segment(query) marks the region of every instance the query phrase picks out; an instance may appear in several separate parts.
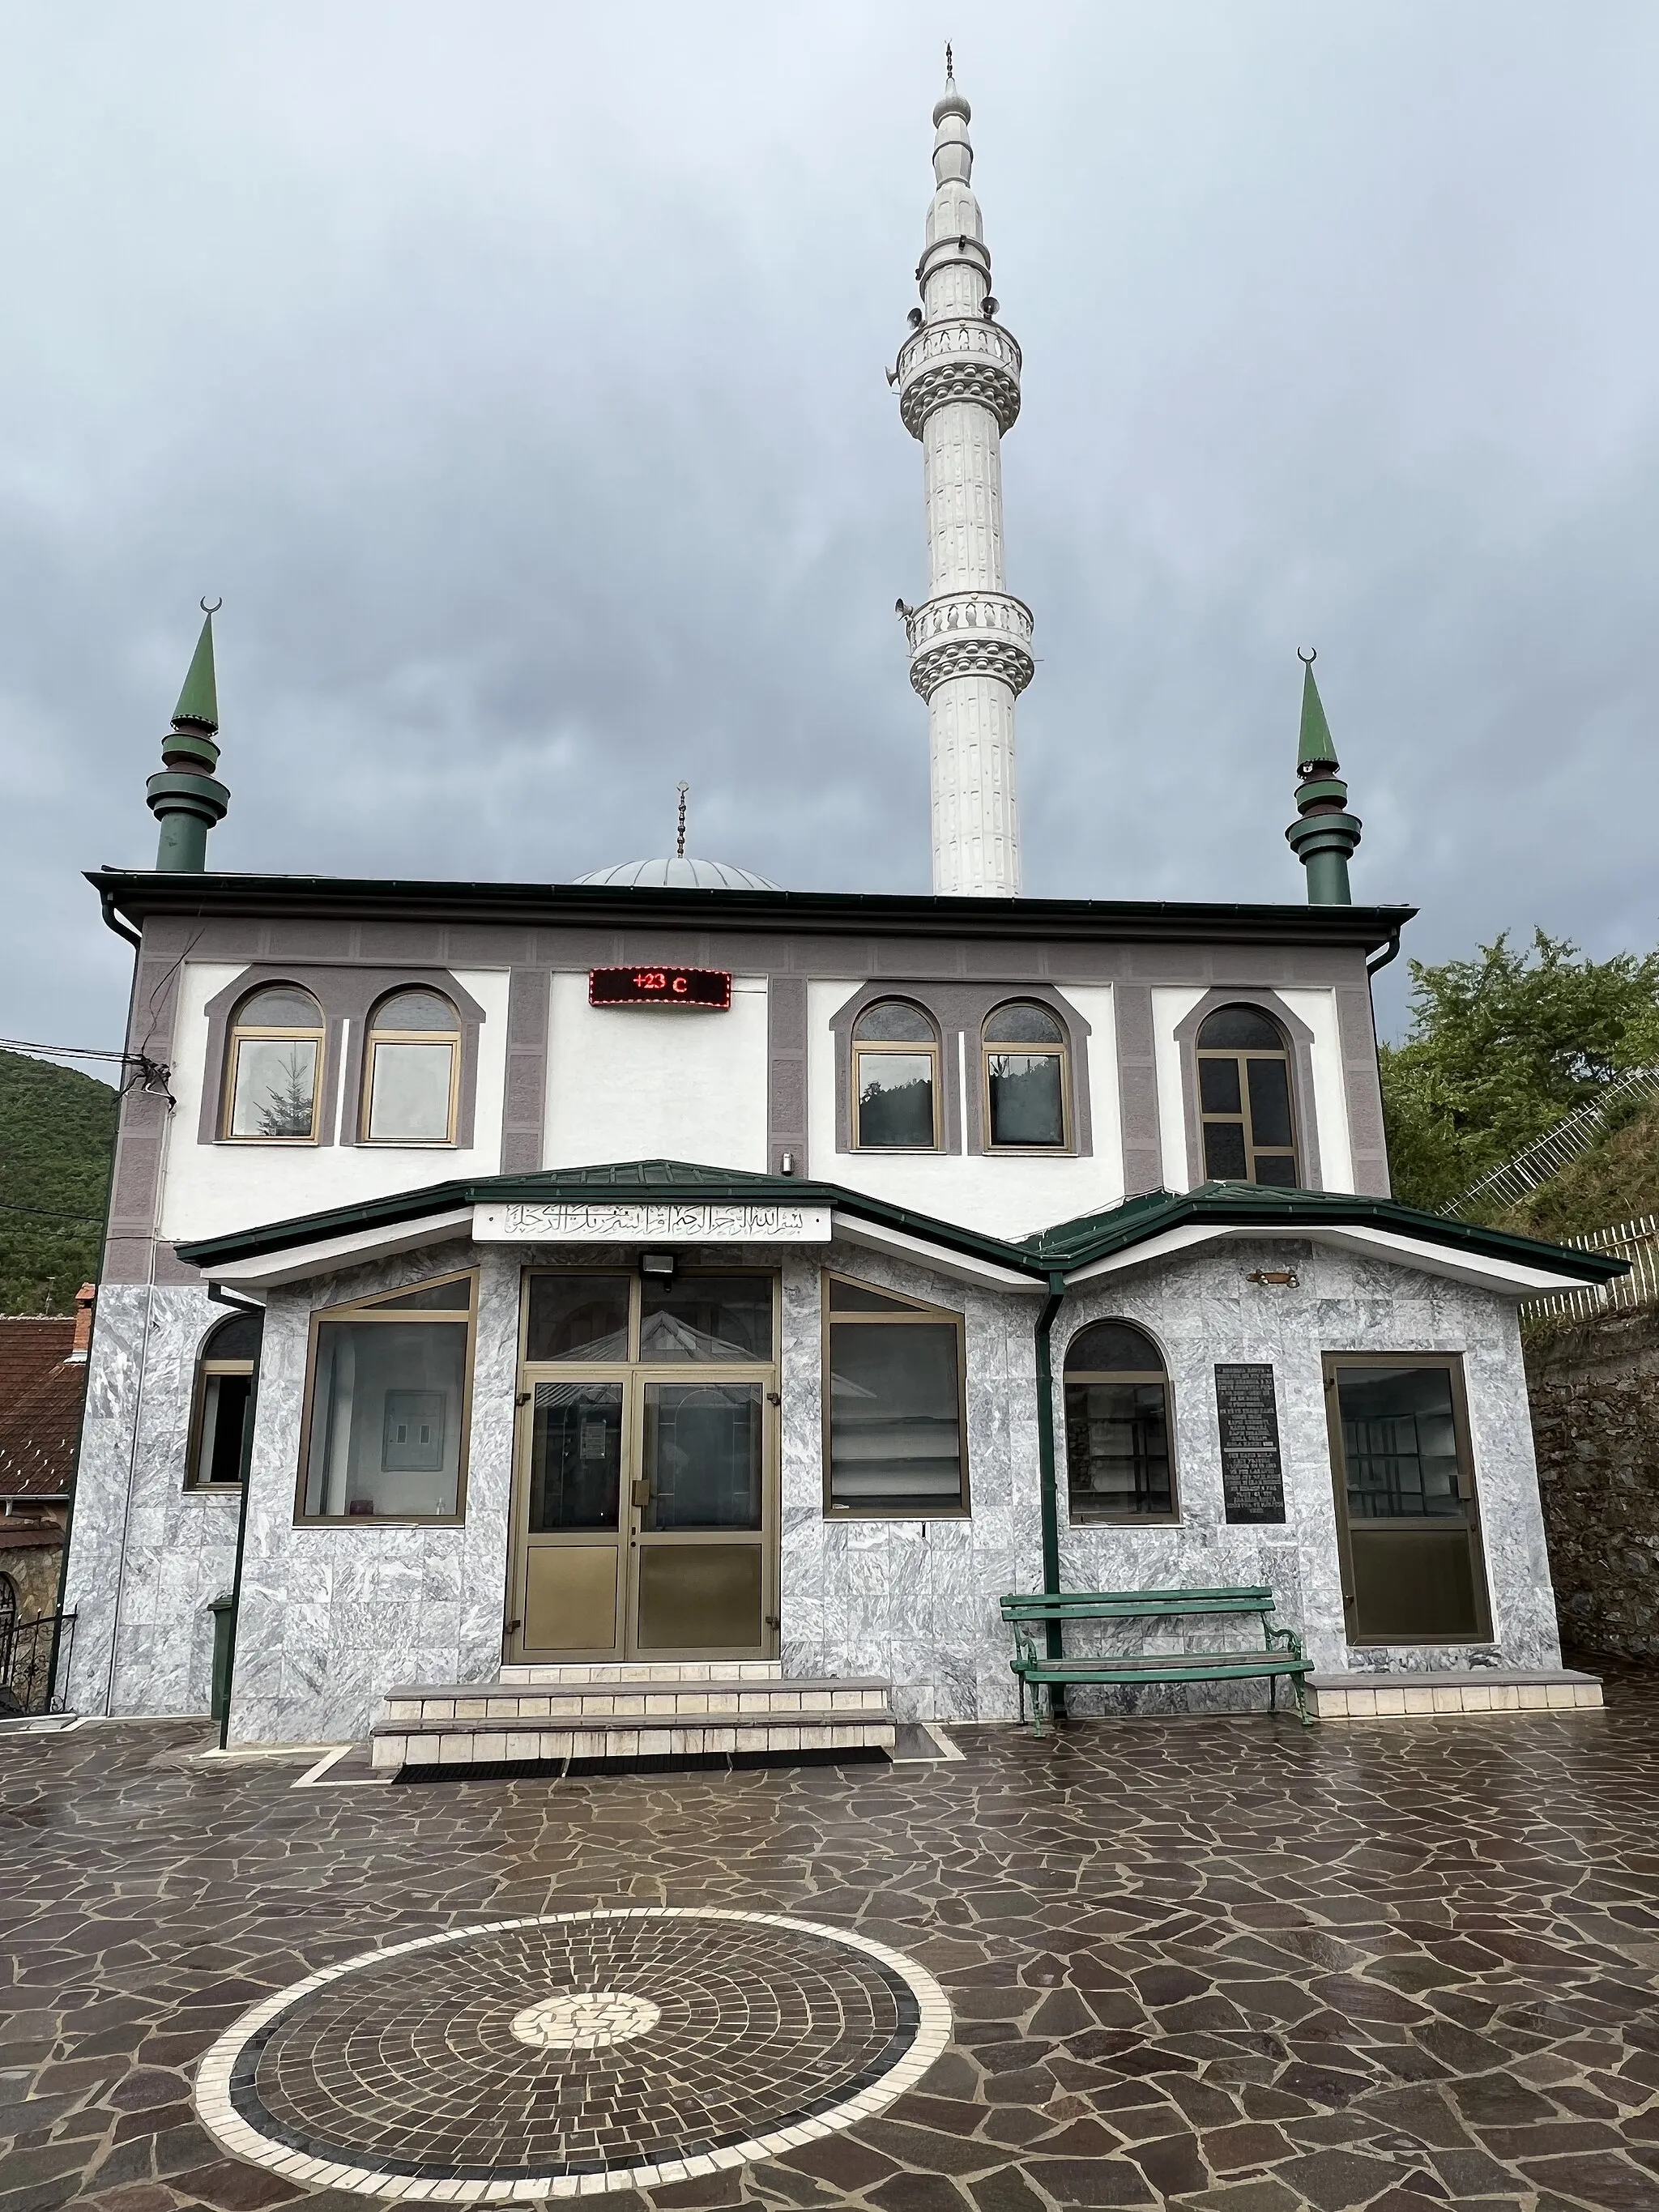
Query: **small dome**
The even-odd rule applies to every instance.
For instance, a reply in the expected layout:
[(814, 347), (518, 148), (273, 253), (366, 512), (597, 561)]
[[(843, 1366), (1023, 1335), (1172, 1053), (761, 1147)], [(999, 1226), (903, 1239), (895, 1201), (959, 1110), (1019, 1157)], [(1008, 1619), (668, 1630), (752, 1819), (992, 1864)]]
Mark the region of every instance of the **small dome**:
[(636, 860), (586, 873), (574, 879), (578, 884), (623, 888), (690, 888), (775, 891), (781, 888), (754, 872), (720, 861), (684, 856)]

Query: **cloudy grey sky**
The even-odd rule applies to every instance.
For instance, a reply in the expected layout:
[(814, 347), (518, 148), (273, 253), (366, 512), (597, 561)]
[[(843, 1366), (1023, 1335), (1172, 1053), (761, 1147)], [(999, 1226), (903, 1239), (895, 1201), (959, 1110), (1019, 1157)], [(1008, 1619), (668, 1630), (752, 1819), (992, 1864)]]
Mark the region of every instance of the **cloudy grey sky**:
[(1655, 944), (1659, 676), (1659, 13), (1648, 0), (1257, 0), (700, 5), (500, 1), (14, 5), (0, 12), (0, 167), (8, 303), (0, 363), (0, 749), (7, 827), (0, 1031), (76, 1045), (118, 1037), (128, 968), (77, 871), (154, 859), (143, 791), (194, 641), (198, 596), (221, 594), (220, 689), (231, 814), (210, 848), (220, 867), (554, 880), (666, 846), (678, 776), (692, 783), (692, 845), (799, 888), (927, 889), (926, 712), (908, 690), (894, 600), (923, 587), (920, 459), (883, 380), (913, 300), (942, 40), (955, 39), (1004, 318), (1025, 348), (1025, 410), (1005, 451), (1011, 584), (1037, 612), (1039, 674), (1019, 708), (1026, 889), (1036, 895), (1300, 899), (1303, 878), (1286, 847), (1302, 644), (1310, 643), (1364, 834), (1355, 894), (1421, 905), (1410, 949), (1432, 958), (1537, 920), (1599, 951)]

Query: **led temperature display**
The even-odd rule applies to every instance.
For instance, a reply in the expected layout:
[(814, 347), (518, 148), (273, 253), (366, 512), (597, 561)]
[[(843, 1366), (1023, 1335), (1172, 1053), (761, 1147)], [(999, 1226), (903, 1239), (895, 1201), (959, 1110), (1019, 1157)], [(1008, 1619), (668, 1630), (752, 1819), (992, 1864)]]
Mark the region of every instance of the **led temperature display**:
[(732, 975), (727, 972), (683, 967), (641, 966), (595, 968), (589, 974), (589, 1003), (595, 1006), (660, 1005), (693, 1007), (706, 1010), (728, 1010), (731, 1003)]

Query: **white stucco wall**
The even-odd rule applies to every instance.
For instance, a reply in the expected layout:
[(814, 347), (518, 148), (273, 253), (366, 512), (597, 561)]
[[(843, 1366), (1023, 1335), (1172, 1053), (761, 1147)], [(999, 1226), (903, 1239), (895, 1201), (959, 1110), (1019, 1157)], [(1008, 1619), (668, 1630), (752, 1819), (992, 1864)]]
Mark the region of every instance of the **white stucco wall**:
[(552, 981), (544, 1162), (555, 1168), (660, 1158), (761, 1173), (767, 1168), (768, 994), (764, 976), (733, 976), (731, 1008), (722, 1012), (676, 1007), (593, 1008), (588, 1003), (588, 977), (586, 972), (554, 974)]
[(1327, 1191), (1353, 1192), (1355, 1185), (1335, 993), (1325, 988), (1284, 988), (1275, 994), (1291, 1012), (1302, 1020), (1313, 1034), (1310, 1054), (1315, 1107), (1320, 1149), (1321, 1187)]
[[(809, 985), (808, 1131), (810, 1169), (813, 1176), (979, 1231), (1017, 1239), (1060, 1221), (1119, 1204), (1124, 1194), (1120, 1090), (1111, 988), (1071, 986), (1058, 994), (1089, 1024), (1088, 1074), (1093, 1150), (1087, 1156), (1048, 1158), (1006, 1154), (837, 1152), (836, 1100), (838, 1044), (830, 1024), (861, 985), (850, 979)], [(979, 1042), (959, 1034), (944, 1040), (944, 1051), (956, 1055), (955, 1079), (967, 1086), (980, 1081)]]
[(181, 977), (170, 1083), (177, 1105), (167, 1119), (158, 1211), (161, 1235), (171, 1241), (207, 1237), (459, 1177), (492, 1175), (500, 1171), (508, 983), (506, 969), (455, 969), (455, 980), (483, 1008), (471, 1147), (340, 1145), (337, 1141), (343, 1097), (343, 1065), (362, 1041), (348, 1033), (336, 1063), (323, 1069), (325, 1109), (335, 1142), (319, 1146), (202, 1143), (198, 1137), (204, 1086), (216, 1088), (221, 1070), (208, 1066), (207, 1004), (244, 971), (241, 966), (192, 962)]

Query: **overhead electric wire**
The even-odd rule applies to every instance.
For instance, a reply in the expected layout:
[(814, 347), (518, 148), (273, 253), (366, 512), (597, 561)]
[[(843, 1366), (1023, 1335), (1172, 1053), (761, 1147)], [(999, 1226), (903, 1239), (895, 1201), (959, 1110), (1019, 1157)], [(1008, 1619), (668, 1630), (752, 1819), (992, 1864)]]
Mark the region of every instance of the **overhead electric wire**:
[(0, 1048), (47, 1054), (60, 1058), (72, 1058), (111, 1060), (124, 1062), (139, 1056), (125, 1052), (95, 1048), (72, 1048), (0, 1036)]

